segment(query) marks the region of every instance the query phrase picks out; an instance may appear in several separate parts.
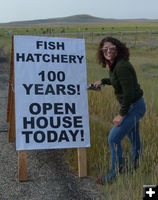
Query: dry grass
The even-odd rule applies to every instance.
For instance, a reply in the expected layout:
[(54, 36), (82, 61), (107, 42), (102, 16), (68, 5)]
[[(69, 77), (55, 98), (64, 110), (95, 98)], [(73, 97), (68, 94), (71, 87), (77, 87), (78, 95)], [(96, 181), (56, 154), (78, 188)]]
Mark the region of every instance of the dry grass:
[[(143, 161), (140, 161), (140, 166), (138, 170), (132, 174), (125, 174), (116, 178), (115, 184), (104, 186), (104, 190), (106, 199), (111, 200), (115, 199), (118, 200), (135, 200), (142, 199), (143, 192), (143, 185), (153, 185), (158, 183), (158, 136), (157, 132), (158, 128), (158, 107), (157, 96), (158, 92), (157, 77), (152, 78), (151, 73), (152, 68), (152, 74), (158, 73), (158, 66), (157, 68), (158, 59), (156, 55), (158, 54), (158, 49), (151, 50), (140, 48), (138, 49), (131, 49), (131, 61), (136, 70), (139, 81), (144, 91), (144, 96), (147, 106), (147, 111), (144, 118), (141, 120), (140, 127), (140, 131), (143, 148)], [(89, 91), (89, 108), (90, 120), (91, 142), (91, 147), (87, 149), (88, 167), (89, 175), (96, 176), (96, 177), (105, 175), (108, 171), (110, 163), (110, 149), (107, 140), (109, 132), (113, 125), (112, 122), (113, 117), (118, 113), (119, 107), (118, 103), (115, 99), (112, 87), (106, 85), (101, 92)], [(106, 71), (97, 65), (95, 61), (94, 62), (96, 48), (93, 43), (92, 46), (88, 43), (87, 52), (88, 83), (91, 83), (108, 75)], [(130, 144), (127, 138), (125, 138), (122, 143), (124, 152), (123, 155), (128, 159), (130, 152)], [(144, 74), (143, 64), (147, 65)], [(77, 160), (75, 168), (77, 169)], [(145, 75), (149, 72), (149, 76)]]

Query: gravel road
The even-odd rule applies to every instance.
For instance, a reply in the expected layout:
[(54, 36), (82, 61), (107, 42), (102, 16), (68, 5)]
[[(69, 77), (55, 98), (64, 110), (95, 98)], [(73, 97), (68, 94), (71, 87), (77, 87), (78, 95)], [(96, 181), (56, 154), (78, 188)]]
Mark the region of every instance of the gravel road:
[(0, 200), (92, 200), (100, 200), (104, 199), (103, 195), (102, 186), (97, 185), (95, 182), (95, 178), (91, 177), (82, 178), (78, 178), (78, 175), (70, 171), (68, 164), (64, 160), (64, 150), (44, 150), (28, 151), (28, 181), (24, 182), (18, 182), (18, 163), (17, 159), (18, 157), (17, 152), (13, 143), (8, 143), (8, 124), (6, 123), (7, 101), (8, 92), (9, 70), (9, 64), (2, 59), (1, 58), (0, 67), (0, 150)]

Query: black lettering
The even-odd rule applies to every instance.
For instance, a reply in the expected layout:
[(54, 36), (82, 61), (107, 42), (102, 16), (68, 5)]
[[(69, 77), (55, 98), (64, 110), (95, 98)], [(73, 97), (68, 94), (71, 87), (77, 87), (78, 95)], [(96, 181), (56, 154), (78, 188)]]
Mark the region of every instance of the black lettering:
[(55, 47), (55, 42), (51, 41), (50, 42), (44, 41), (37, 41), (36, 44), (36, 48), (39, 49), (42, 47), (45, 49), (49, 49), (54, 50), (56, 47), (57, 50), (61, 49), (64, 50), (65, 49), (64, 44), (64, 42), (60, 42), (62, 43), (58, 42), (57, 41), (56, 45)]
[(71, 84), (67, 86), (68, 92), (67, 90), (67, 94), (71, 95), (75, 95), (76, 93), (75, 85), (71, 85)]
[(50, 84), (48, 84), (46, 89), (45, 94), (46, 95), (50, 94), (55, 95), (55, 92), (53, 86)]
[(74, 141), (76, 141), (76, 137), (79, 131), (80, 130), (76, 130), (74, 133), (72, 130), (69, 130), (69, 134), (70, 133), (72, 137), (72, 141), (76, 142)]
[(40, 57), (43, 55), (41, 54), (34, 54), (35, 57), (36, 55), (36, 61), (39, 62), (40, 62)]
[(55, 43), (54, 42), (50, 42), (48, 43), (49, 47), (47, 47), (51, 50), (54, 50), (55, 48)]
[(82, 128), (83, 127), (82, 122), (82, 116), (74, 116), (74, 128)]
[(56, 73), (53, 71), (49, 71), (48, 74), (48, 80), (51, 81), (55, 81), (56, 79)]
[(61, 55), (61, 62), (64, 63), (68, 63), (68, 60), (67, 55)]
[(54, 61), (55, 63), (55, 59), (58, 64), (60, 62), (60, 58), (58, 53), (56, 56), (52, 54), (52, 58), (51, 58), (53, 63)]
[(50, 126), (53, 128), (59, 128), (61, 124), (61, 118), (59, 117), (56, 118), (56, 122), (55, 124), (54, 120), (55, 122), (54, 117), (50, 117)]
[(40, 49), (41, 46), (43, 46), (43, 41), (36, 41), (36, 48), (39, 49)]
[(33, 85), (34, 84), (30, 84), (28, 87), (26, 84), (23, 84), (23, 85), (26, 90), (26, 95), (30, 95), (30, 91)]
[(34, 134), (33, 133), (32, 131), (22, 131), (22, 134), (25, 135), (25, 141), (26, 143), (30, 143), (30, 136), (29, 138), (30, 134)]
[(34, 138), (35, 142), (40, 143), (44, 142), (45, 140), (45, 133), (41, 131), (36, 131), (34, 134)]
[(61, 49), (64, 50), (65, 49), (64, 42), (59, 43), (61, 42), (57, 42), (57, 50)]
[(42, 76), (41, 77), (41, 81), (45, 81), (45, 71), (41, 71), (38, 75)]
[(72, 127), (71, 117), (67, 116), (63, 117), (63, 126), (64, 128), (68, 128)]
[(44, 115), (47, 114), (47, 111), (52, 109), (52, 104), (50, 103), (43, 103), (43, 113)]
[(47, 127), (48, 126), (48, 122), (47, 118), (43, 117), (39, 117), (38, 119), (37, 117), (36, 125), (37, 123), (37, 127), (43, 129)]
[(84, 130), (80, 130), (81, 136), (81, 141), (84, 141)]
[(85, 56), (78, 56), (77, 54), (77, 57), (79, 61), (79, 63), (82, 63), (82, 61), (84, 57)]
[(64, 114), (63, 109), (63, 103), (54, 103), (54, 114)]
[(74, 55), (69, 55), (69, 63), (76, 63), (76, 56)]
[(44, 94), (43, 91), (43, 84), (35, 84), (35, 94), (38, 95), (43, 95)]
[(61, 94), (66, 95), (65, 89), (65, 85), (59, 84), (57, 84), (56, 87), (56, 94), (59, 95)]
[(72, 105), (68, 104), (70, 103), (65, 103), (65, 114), (70, 114), (68, 113), (75, 114), (76, 114), (76, 108), (75, 103), (72, 103)]
[[(58, 138), (57, 133), (54, 131), (48, 131), (47, 133), (48, 139), (47, 137), (48, 142), (56, 142)], [(53, 137), (53, 138), (52, 139), (52, 137)]]
[(30, 61), (35, 62), (32, 54), (30, 53), (27, 55), (26, 62)]
[(57, 74), (57, 77), (58, 81), (62, 82), (63, 81), (65, 80), (65, 73), (63, 71), (59, 71)]
[(16, 55), (16, 60), (17, 62), (21, 60), (23, 63), (25, 60), (25, 54), (23, 53), (20, 55), (18, 52)]
[(29, 107), (29, 109), (30, 113), (34, 115), (38, 115), (41, 111), (41, 107), (40, 104), (36, 103), (32, 103)]
[(60, 134), (60, 136), (58, 142), (62, 142), (64, 140), (67, 142), (69, 142), (69, 139), (67, 135), (65, 130), (62, 130)]
[(34, 117), (31, 117), (29, 120), (27, 117), (23, 117), (23, 128), (26, 129), (28, 128), (28, 125), (30, 125), (30, 128), (33, 129), (34, 129), (35, 125), (34, 121)]
[(46, 62), (50, 62), (50, 55), (48, 54), (44, 54), (43, 57), (43, 61)]
[(47, 43), (48, 42), (44, 41), (44, 49), (47, 49)]

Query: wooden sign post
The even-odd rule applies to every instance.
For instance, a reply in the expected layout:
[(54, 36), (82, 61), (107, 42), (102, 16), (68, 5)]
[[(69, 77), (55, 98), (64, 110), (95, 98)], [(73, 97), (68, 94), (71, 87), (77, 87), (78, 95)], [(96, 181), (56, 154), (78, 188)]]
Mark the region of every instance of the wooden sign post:
[(33, 36), (14, 36), (12, 39), (12, 48), (10, 68), (10, 73), (8, 97), (7, 121), (9, 122), (9, 142), (16, 142), (16, 149), (18, 152), (18, 171), (19, 181), (26, 181), (28, 177), (27, 164), (27, 150), (43, 149), (70, 148), (77, 148), (78, 158), (78, 171), (79, 177), (83, 177), (87, 176), (87, 168), (86, 147), (90, 147), (89, 130), (88, 101), (87, 95), (86, 66), (84, 44), (84, 39), (56, 38)]
[[(8, 141), (11, 142), (16, 142), (15, 125), (15, 101), (14, 84), (14, 41), (12, 36), (12, 46), (11, 55), (10, 68), (9, 83), (8, 96), (8, 100), (7, 117), (7, 121), (9, 124), (9, 134)], [(19, 181), (27, 181), (28, 176), (27, 165), (27, 152), (25, 151), (18, 151), (18, 175)]]
[(87, 161), (86, 152), (86, 148), (78, 148), (78, 171), (79, 177), (86, 177), (87, 175)]

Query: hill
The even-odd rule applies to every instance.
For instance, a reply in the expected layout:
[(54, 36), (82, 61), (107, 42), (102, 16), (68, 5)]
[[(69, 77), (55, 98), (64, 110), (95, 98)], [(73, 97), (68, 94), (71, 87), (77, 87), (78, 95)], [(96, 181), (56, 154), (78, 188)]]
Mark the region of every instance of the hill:
[(102, 18), (96, 17), (89, 15), (75, 15), (73, 16), (64, 17), (58, 18), (40, 19), (38, 20), (20, 21), (11, 22), (7, 23), (0, 23), (0, 26), (7, 26), (11, 27), (24, 26), (54, 26), (73, 25), (77, 25), (100, 24), (151, 24), (158, 23), (158, 19), (152, 19), (154, 20), (148, 19), (120, 19)]

